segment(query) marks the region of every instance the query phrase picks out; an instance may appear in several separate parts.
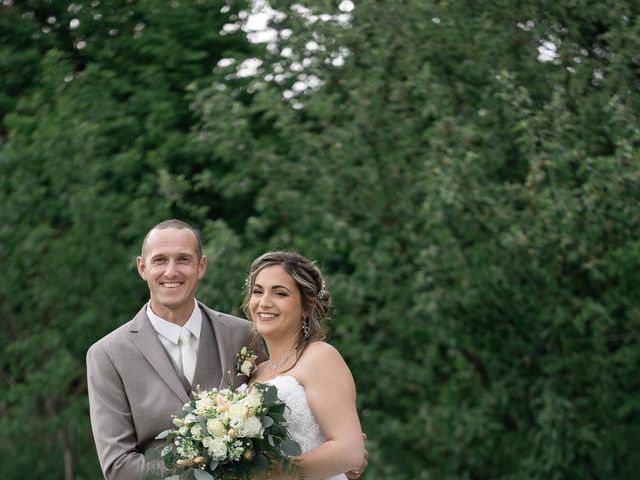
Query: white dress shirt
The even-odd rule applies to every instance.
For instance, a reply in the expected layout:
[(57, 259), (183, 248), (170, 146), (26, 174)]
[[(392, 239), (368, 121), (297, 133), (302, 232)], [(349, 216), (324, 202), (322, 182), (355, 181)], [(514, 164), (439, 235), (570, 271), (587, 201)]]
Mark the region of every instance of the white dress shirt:
[(195, 338), (191, 338), (191, 344), (195, 351), (196, 359), (198, 353), (202, 322), (202, 313), (194, 298), (194, 308), (190, 317), (183, 327), (170, 322), (161, 318), (152, 311), (150, 306), (150, 302), (147, 303), (146, 312), (155, 330), (159, 340), (176, 364), (182, 368), (182, 362), (179, 341), (181, 329), (184, 328), (188, 329)]

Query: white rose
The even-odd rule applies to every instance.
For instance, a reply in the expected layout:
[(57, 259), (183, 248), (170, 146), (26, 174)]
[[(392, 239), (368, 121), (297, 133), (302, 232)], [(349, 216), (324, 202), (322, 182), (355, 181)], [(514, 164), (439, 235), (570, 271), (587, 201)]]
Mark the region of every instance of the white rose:
[(233, 418), (235, 417), (238, 418), (244, 418), (246, 409), (244, 404), (245, 403), (241, 401), (236, 403), (235, 403), (230, 406), (228, 411), (228, 415)]
[(212, 436), (216, 437), (220, 437), (224, 435), (227, 430), (222, 422), (218, 419), (211, 419), (207, 421), (207, 429)]
[(209, 397), (204, 397), (196, 401), (196, 405), (195, 410), (199, 415), (201, 415), (207, 410), (213, 407), (215, 405), (214, 404), (213, 400)]
[(247, 419), (244, 423), (238, 430), (238, 437), (244, 437), (257, 438), (262, 436), (263, 427), (262, 426), (262, 422), (258, 418), (254, 416)]
[(253, 391), (248, 394), (244, 401), (249, 414), (255, 414), (257, 408), (262, 405), (262, 397), (258, 391)]
[(225, 442), (222, 438), (213, 438), (208, 448), (208, 453), (214, 460), (219, 461), (224, 459), (227, 454), (227, 450)]
[(229, 426), (234, 429), (237, 430), (242, 428), (244, 424), (244, 419), (241, 417), (232, 417), (229, 422)]
[(246, 404), (250, 406), (259, 406), (262, 402), (262, 395), (258, 390), (254, 389), (248, 393), (248, 394), (245, 400)]
[(201, 427), (198, 423), (191, 428), (191, 434), (193, 438), (197, 440), (202, 439), (203, 435), (203, 432)]
[(240, 371), (243, 375), (250, 376), (250, 374), (254, 371), (255, 367), (255, 361), (257, 357), (256, 356), (252, 356), (250, 357), (244, 361), (240, 367)]

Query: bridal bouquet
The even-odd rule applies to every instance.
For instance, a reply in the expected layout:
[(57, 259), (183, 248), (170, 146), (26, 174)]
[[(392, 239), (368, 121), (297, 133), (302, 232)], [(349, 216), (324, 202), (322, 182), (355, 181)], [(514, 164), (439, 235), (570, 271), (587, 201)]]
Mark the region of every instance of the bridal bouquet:
[(276, 386), (264, 384), (257, 384), (235, 390), (225, 389), (194, 392), (193, 397), (173, 419), (175, 428), (161, 433), (155, 438), (165, 439), (166, 443), (160, 453), (165, 465), (173, 474), (164, 480), (193, 479), (197, 480), (230, 479), (245, 480), (267, 470), (271, 464), (277, 463), (286, 468), (294, 468), (288, 457), (301, 454), (300, 446), (288, 436), (284, 415), (285, 404), (278, 399)]

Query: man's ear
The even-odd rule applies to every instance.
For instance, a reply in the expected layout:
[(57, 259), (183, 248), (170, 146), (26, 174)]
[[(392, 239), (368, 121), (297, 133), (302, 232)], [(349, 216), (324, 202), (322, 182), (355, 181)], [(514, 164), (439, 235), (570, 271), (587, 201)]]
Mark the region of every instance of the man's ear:
[(198, 280), (202, 279), (206, 271), (207, 265), (207, 258), (204, 254), (200, 259), (198, 263)]
[(146, 266), (144, 259), (140, 256), (139, 255), (136, 259), (136, 264), (137, 270), (139, 274), (142, 278), (146, 280), (145, 276)]

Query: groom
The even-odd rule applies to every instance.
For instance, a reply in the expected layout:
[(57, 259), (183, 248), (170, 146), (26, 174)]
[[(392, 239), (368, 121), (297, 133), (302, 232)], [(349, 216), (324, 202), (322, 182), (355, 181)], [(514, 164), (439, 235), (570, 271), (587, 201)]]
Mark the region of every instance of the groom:
[(137, 259), (137, 271), (149, 286), (150, 300), (133, 319), (96, 342), (87, 352), (87, 371), (91, 424), (102, 471), (107, 480), (135, 480), (144, 477), (146, 467), (144, 453), (150, 447), (155, 446), (154, 439), (159, 432), (172, 428), (171, 417), (188, 402), (191, 389), (198, 385), (203, 389), (226, 386), (229, 371), (235, 372), (235, 354), (244, 346), (250, 344), (250, 322), (210, 309), (195, 299), (196, 287), (206, 271), (207, 263), (197, 231), (185, 223), (177, 220), (167, 220), (153, 227), (143, 241), (141, 254)]

